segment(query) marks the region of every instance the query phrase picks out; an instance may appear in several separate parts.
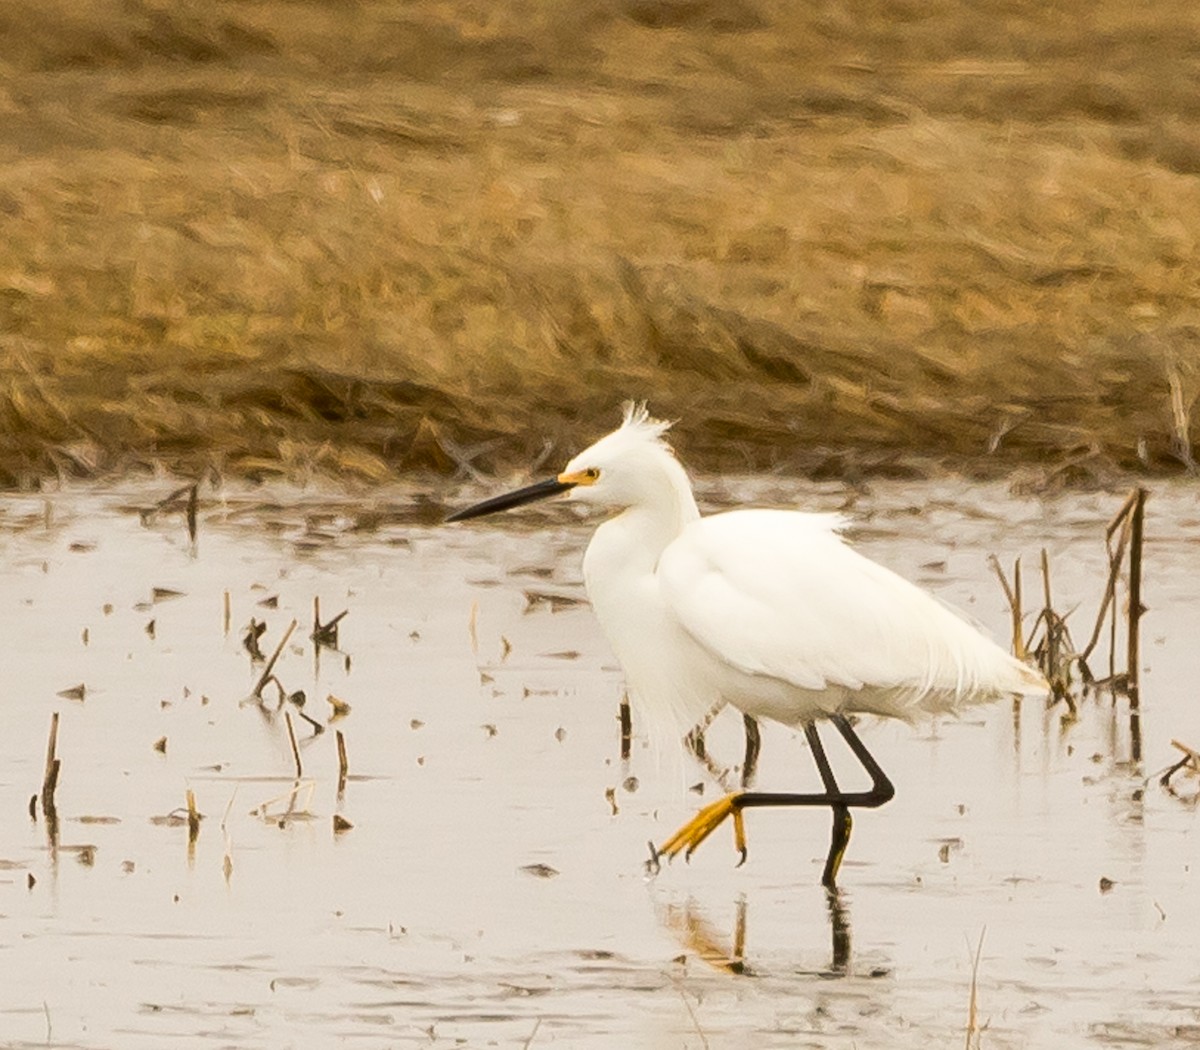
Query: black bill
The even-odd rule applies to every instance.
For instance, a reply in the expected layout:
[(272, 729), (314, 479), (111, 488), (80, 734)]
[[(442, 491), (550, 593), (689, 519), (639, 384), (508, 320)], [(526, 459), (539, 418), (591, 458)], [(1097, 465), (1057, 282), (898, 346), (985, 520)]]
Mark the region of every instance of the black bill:
[(498, 512), (530, 503), (559, 494), (574, 487), (575, 482), (562, 481), (557, 478), (551, 478), (481, 502), (453, 514), (446, 518), (446, 522), (454, 522), (466, 520)]

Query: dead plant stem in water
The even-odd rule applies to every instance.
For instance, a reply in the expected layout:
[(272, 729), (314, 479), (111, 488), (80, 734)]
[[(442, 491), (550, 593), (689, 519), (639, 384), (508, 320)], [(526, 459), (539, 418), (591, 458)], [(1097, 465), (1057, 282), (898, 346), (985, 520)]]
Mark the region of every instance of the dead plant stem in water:
[(346, 782), (348, 774), (348, 760), (343, 732), (340, 730), (336, 730), (336, 740), (339, 763), (339, 773), (337, 791), (339, 798), (344, 794)]
[(1127, 666), (1132, 759), (1140, 763), (1142, 756), (1139, 685), (1140, 643), (1140, 619), (1144, 610), (1141, 599), (1143, 530), (1146, 490), (1140, 487), (1135, 490), (1135, 500), (1131, 513)]
[(189, 856), (194, 848), (199, 833), (201, 816), (197, 808), (194, 791), (189, 788), (186, 793), (186, 799), (188, 834)]
[(302, 764), (296, 736), (294, 731), (294, 727), (290, 712), (285, 711), (285, 720), (288, 732), (289, 739), (295, 764), (297, 780), (302, 777)]
[(60, 712), (53, 712), (48, 739), (41, 798), (42, 809), (48, 823), (56, 822), (57, 814), (54, 796), (60, 771), (61, 763), (56, 754)]
[(965, 1050), (979, 1050), (983, 1028), (978, 1023), (978, 975), (984, 938), (986, 933), (986, 926), (981, 931), (973, 958), (969, 993), (968, 1012), (965, 1041)]
[[(1113, 623), (1115, 627), (1115, 594), (1121, 567), (1130, 535), (1130, 524), (1128, 515), (1131, 503), (1129, 499), (1106, 529), (1106, 547), (1109, 553), (1109, 572), (1101, 604), (1091, 636), (1087, 644), (1079, 655), (1081, 660), (1086, 662), (1098, 643), (1103, 624), (1110, 607), (1114, 608)], [(1121, 530), (1115, 549), (1112, 545), (1112, 534), (1119, 525)], [(1110, 662), (1113, 654), (1110, 646)]]
[(286, 630), (268, 661), (253, 691), (253, 695), (261, 699), (262, 690), (271, 678), (273, 669), (291, 635), (297, 626), (297, 620), (293, 619)]
[(1021, 584), (1020, 557), (1015, 560), (1013, 568), (1013, 581), (1010, 585), (996, 556), (992, 553), (988, 560), (1001, 585), (1010, 608), (1012, 645), (1014, 654), (1018, 659), (1024, 660), (1028, 657), (1024, 638)]

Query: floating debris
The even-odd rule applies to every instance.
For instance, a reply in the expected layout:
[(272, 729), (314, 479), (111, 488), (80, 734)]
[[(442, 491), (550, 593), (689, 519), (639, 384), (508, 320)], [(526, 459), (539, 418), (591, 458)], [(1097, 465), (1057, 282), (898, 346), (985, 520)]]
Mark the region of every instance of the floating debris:
[(156, 586), (152, 588), (151, 599), (152, 603), (158, 603), (185, 596), (185, 592), (169, 588)]
[(559, 593), (541, 591), (527, 590), (523, 592), (526, 603), (524, 611), (527, 614), (542, 608), (549, 608), (552, 614), (588, 604), (585, 599)]
[(56, 695), (60, 698), (77, 701), (84, 701), (86, 696), (86, 685), (82, 684), (59, 691)]
[[(315, 782), (297, 780), (287, 792), (265, 802), (251, 810), (249, 814), (277, 824), (281, 828), (285, 828), (289, 821), (300, 820), (307, 821), (315, 819), (315, 815), (308, 808), (315, 790)], [(272, 813), (271, 808), (281, 803), (287, 803), (284, 812), (280, 814)], [(303, 804), (298, 807), (301, 794), (303, 794)]]
[(539, 878), (547, 879), (555, 877), (561, 873), (558, 870), (548, 865), (539, 863), (534, 863), (528, 865), (522, 866), (519, 870), (524, 873)]
[(178, 808), (164, 815), (157, 815), (149, 817), (149, 821), (152, 825), (162, 827), (180, 827), (188, 824), (188, 814), (186, 808)]
[(349, 714), (351, 709), (350, 705), (345, 701), (330, 693), (326, 699), (332, 708), (331, 721), (342, 718)]
[(340, 834), (352, 829), (354, 825), (339, 814), (334, 814), (332, 820), (334, 834)]
[(243, 646), (250, 655), (253, 661), (258, 662), (265, 660), (265, 656), (258, 644), (259, 639), (266, 630), (267, 626), (265, 622), (259, 622), (252, 618), (243, 641)]
[(154, 750), (165, 755), (167, 751), (168, 738), (164, 736), (156, 741), (153, 746)]

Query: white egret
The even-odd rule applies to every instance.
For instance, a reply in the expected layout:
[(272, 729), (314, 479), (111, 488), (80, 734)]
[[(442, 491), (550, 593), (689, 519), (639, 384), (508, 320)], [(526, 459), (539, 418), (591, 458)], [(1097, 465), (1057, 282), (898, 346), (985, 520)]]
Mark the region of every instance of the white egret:
[[(627, 405), (622, 425), (573, 458), (558, 476), (483, 502), (452, 515), (448, 521), (462, 521), (559, 494), (615, 514), (597, 527), (582, 562), (586, 589), (597, 618), (622, 667), (636, 705), (650, 712), (670, 712), (685, 728), (726, 703), (755, 718), (766, 718), (804, 730), (825, 789), (815, 794), (736, 791), (707, 806), (659, 848), (660, 855), (691, 854), (728, 816), (733, 818), (735, 844), (744, 862), (747, 850), (742, 810), (752, 807), (829, 806), (833, 814), (833, 833), (822, 882), (832, 889), (850, 835), (852, 807), (878, 807), (893, 798), (894, 787), (856, 734), (848, 717), (857, 712), (910, 720), (921, 713), (954, 712), (1004, 696), (1048, 693), (1045, 677), (1010, 655), (922, 589), (854, 551), (841, 537), (838, 516), (770, 509), (742, 509), (701, 517), (687, 474), (664, 439), (668, 424), (651, 419), (643, 406)], [(870, 790), (850, 793), (838, 787), (815, 727), (821, 718), (831, 721), (871, 778)]]

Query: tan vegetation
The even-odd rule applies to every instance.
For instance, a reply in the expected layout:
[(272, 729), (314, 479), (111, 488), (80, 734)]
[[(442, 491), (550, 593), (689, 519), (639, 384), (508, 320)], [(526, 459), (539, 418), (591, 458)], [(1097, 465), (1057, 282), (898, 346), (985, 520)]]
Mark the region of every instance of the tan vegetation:
[(782, 0), (451, 0), (403, 3), (393, 0), (6, 0), (0, 25), (0, 482), (25, 485), (54, 472), (89, 475), (161, 463), (181, 473), (340, 473), (380, 480), (413, 470), (506, 469), (576, 446), (613, 422), (616, 402), (633, 395), (684, 421), (675, 438), (695, 466), (851, 473), (922, 471), (939, 462), (980, 474), (1030, 469), (1068, 483), (1124, 470), (1177, 471), (1190, 461), (1200, 377), (1200, 118), (1199, 7), (1180, 0), (1136, 7), (1108, 0), (1068, 8), (1029, 0), (786, 3)]

